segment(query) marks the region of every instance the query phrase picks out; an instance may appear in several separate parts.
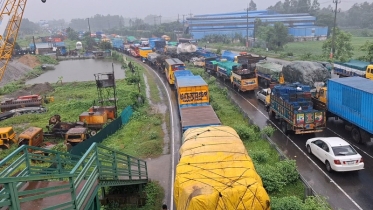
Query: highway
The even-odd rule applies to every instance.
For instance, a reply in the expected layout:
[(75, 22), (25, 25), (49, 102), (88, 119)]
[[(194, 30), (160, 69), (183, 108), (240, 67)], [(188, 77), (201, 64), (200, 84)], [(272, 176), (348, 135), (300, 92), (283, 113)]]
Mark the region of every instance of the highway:
[[(322, 132), (312, 136), (311, 134), (305, 135), (291, 135), (287, 136), (282, 133), (277, 122), (270, 119), (263, 104), (257, 100), (254, 93), (239, 93), (226, 85), (229, 91), (229, 94), (239, 105), (255, 124), (262, 128), (268, 125), (273, 126), (277, 128), (274, 134), (271, 138), (284, 153), (288, 158), (296, 160), (297, 166), (300, 173), (308, 182), (315, 192), (327, 198), (333, 209), (342, 209), (346, 210), (359, 209), (373, 209), (373, 194), (370, 193), (373, 186), (373, 147), (372, 143), (357, 145), (352, 141), (349, 133), (344, 129), (344, 125), (340, 122), (330, 118), (327, 124), (327, 128)], [(358, 172), (346, 172), (342, 173), (334, 172), (327, 172), (324, 164), (312, 155), (308, 155), (305, 145), (306, 140), (315, 137), (331, 137), (338, 136), (346, 140), (353, 145), (362, 156), (365, 163), (365, 169)], [(224, 85), (222, 82), (220, 85)]]

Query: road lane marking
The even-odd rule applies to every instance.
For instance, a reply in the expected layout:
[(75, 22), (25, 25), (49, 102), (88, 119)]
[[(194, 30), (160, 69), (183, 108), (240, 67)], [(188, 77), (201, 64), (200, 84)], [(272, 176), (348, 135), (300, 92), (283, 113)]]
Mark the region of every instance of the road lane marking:
[(284, 134), (278, 126), (271, 120), (259, 109), (255, 106), (248, 100), (245, 98), (235, 90), (228, 86), (224, 84), (224, 86), (225, 86), (232, 90), (238, 95), (248, 103), (260, 113), (268, 120), (272, 123), (274, 127), (276, 127), (278, 131), (279, 131), (284, 135), (285, 135), (290, 142), (292, 142), (293, 145), (298, 148), (301, 153), (306, 156), (306, 158), (310, 160), (328, 179), (354, 204), (359, 210), (364, 210), (344, 191), (326, 172), (325, 172), (302, 150), (299, 146), (295, 144), (295, 143), (291, 138)]
[(327, 128), (327, 129), (339, 137), (343, 139), (351, 144), (359, 150), (369, 157), (373, 159), (373, 156), (369, 154), (359, 147), (357, 146), (352, 142), (344, 138), (340, 135), (331, 129), (329, 128)]

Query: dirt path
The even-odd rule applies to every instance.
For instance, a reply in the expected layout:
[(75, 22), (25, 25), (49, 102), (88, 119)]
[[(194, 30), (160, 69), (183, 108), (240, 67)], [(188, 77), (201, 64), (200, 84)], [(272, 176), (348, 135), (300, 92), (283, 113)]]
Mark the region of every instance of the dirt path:
[(158, 91), (160, 95), (161, 101), (160, 103), (155, 103), (151, 101), (150, 92), (150, 88), (147, 81), (150, 79), (157, 81), (157, 79), (149, 72), (152, 78), (148, 78), (144, 73), (144, 79), (146, 87), (146, 95), (149, 102), (154, 112), (162, 114), (164, 119), (162, 125), (162, 129), (164, 133), (164, 140), (163, 153), (160, 157), (154, 158), (148, 158), (147, 161), (149, 179), (158, 181), (160, 185), (164, 188), (165, 194), (164, 198), (163, 203), (170, 203), (169, 199), (171, 191), (169, 191), (171, 183), (171, 178), (170, 174), (171, 168), (170, 142), (170, 138), (165, 119), (167, 116), (168, 108), (165, 102), (166, 98), (163, 93), (160, 89), (158, 82), (156, 82)]

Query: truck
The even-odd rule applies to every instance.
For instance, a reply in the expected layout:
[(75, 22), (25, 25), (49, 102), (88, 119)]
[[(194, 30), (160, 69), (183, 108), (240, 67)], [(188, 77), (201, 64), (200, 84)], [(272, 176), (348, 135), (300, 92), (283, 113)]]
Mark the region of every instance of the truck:
[(208, 57), (210, 58), (205, 58), (205, 62), (204, 66), (205, 68), (205, 72), (207, 72), (211, 74), (211, 73), (215, 73), (214, 74), (217, 72), (217, 57)]
[(278, 64), (271, 62), (263, 61), (259, 61), (256, 65), (256, 72), (258, 80), (259, 85), (263, 84), (264, 88), (271, 88), (275, 85), (280, 84), (284, 84), (285, 82), (284, 78), (282, 73), (283, 65)]
[(339, 119), (343, 121), (346, 129), (350, 132), (353, 140), (358, 143), (370, 142), (373, 135), (373, 113), (371, 106), (373, 99), (373, 81), (360, 77), (348, 77), (346, 78), (336, 78), (328, 80), (326, 86), (321, 83), (315, 84), (316, 90), (313, 94), (312, 100), (315, 109), (325, 111), (327, 118), (334, 117), (335, 119)]
[(67, 131), (65, 135), (65, 143), (66, 145), (69, 144), (72, 146), (74, 146), (83, 141), (89, 138), (88, 129), (84, 127), (75, 127), (77, 128), (72, 128)]
[(116, 119), (116, 114), (117, 110), (115, 106), (93, 106), (89, 108), (89, 112), (106, 112), (107, 116), (107, 121), (110, 122)]
[(293, 131), (296, 134), (302, 134), (322, 132), (326, 125), (326, 112), (323, 110), (317, 110), (313, 108), (312, 100), (311, 87), (307, 85), (303, 85), (298, 83), (294, 83), (292, 84), (276, 85), (271, 91), (270, 98), (270, 102), (267, 106), (268, 115), (272, 118), (277, 119), (280, 124), (282, 132), (286, 135)]
[(148, 55), (148, 54), (153, 52), (153, 50), (149, 47), (140, 47), (139, 50), (139, 54), (141, 60), (143, 60), (141, 61), (145, 63), (147, 61)]
[(97, 112), (83, 112), (83, 113), (79, 115), (79, 122), (83, 122), (87, 127), (89, 130), (89, 134), (92, 136), (96, 135), (97, 131), (101, 130), (108, 121), (107, 120), (107, 113), (105, 112), (95, 111)]
[(124, 52), (124, 41), (122, 39), (118, 38), (114, 38), (112, 41), (112, 45), (113, 49), (120, 52)]
[(240, 92), (240, 91), (244, 92), (249, 91), (253, 91), (257, 89), (258, 87), (258, 82), (256, 74), (254, 69), (238, 69), (240, 70), (236, 70), (232, 71), (231, 79), (231, 83), (233, 87), (233, 88), (237, 88), (237, 91)]
[(217, 69), (216, 74), (218, 77), (222, 77), (224, 81), (228, 79), (230, 80), (231, 79), (232, 71), (234, 71), (238, 70), (241, 65), (242, 64), (235, 63), (237, 62), (228, 61), (225, 59), (221, 59), (221, 60), (217, 62)]
[(175, 86), (177, 94), (179, 113), (181, 120), (181, 125), (183, 132), (189, 128), (200, 127), (212, 125), (222, 125), (214, 110), (209, 102), (209, 91), (207, 83), (203, 80), (201, 76), (197, 75), (193, 75), (191, 71), (187, 70), (182, 71), (175, 71)]
[(270, 199), (265, 189), (261, 178), (255, 169), (254, 164), (237, 132), (233, 128), (226, 126), (209, 126), (200, 128), (191, 128), (184, 132), (182, 145), (179, 151), (180, 159), (176, 169), (174, 187), (174, 193), (175, 209), (205, 210), (216, 209), (239, 209), (270, 210)]
[[(44, 142), (44, 136), (43, 129), (38, 127), (30, 127), (18, 135), (18, 146), (26, 145), (30, 146), (39, 147), (46, 149), (52, 149), (56, 144), (48, 142)], [(39, 150), (35, 150), (29, 149), (29, 152), (32, 152), (38, 154), (43, 154), (43, 152)]]
[(0, 149), (6, 149), (10, 148), (12, 144), (17, 144), (17, 137), (15, 132), (13, 128), (14, 127), (1, 127), (0, 130)]
[(151, 52), (153, 53), (148, 53), (147, 57), (147, 61), (150, 66), (156, 66), (157, 62), (157, 57), (160, 55), (157, 53)]
[(226, 50), (222, 53), (221, 57), (222, 59), (226, 59), (227, 61), (236, 62), (237, 62), (237, 56), (239, 56), (239, 54), (233, 52), (228, 50)]
[(334, 73), (338, 75), (340, 76), (338, 77), (352, 77), (356, 76), (366, 78), (372, 80), (373, 80), (373, 63), (366, 62), (357, 60), (351, 60), (349, 61), (344, 63), (340, 62), (334, 62), (333, 67)]
[(231, 81), (233, 88), (237, 88), (238, 92), (242, 91), (243, 92), (256, 90), (258, 87), (258, 79), (256, 73), (256, 63), (257, 63), (262, 60), (266, 59), (266, 57), (263, 57), (259, 56), (255, 57), (250, 54), (245, 54), (247, 55), (241, 55), (237, 56), (237, 63), (241, 64), (241, 65), (240, 69), (232, 71), (231, 80)]
[(18, 98), (5, 98), (0, 104), (1, 113), (2, 112), (4, 112), (19, 108), (30, 107), (39, 107), (43, 105), (43, 98), (39, 95), (30, 95), (30, 97), (22, 97), (22, 96)]

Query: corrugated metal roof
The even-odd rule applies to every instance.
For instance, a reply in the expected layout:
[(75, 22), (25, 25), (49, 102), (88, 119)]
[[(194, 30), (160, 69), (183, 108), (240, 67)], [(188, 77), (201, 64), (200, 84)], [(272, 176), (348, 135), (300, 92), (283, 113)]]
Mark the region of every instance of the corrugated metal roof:
[(168, 59), (164, 59), (166, 60), (164, 61), (170, 65), (184, 64), (182, 61), (177, 58), (172, 58)]
[(174, 73), (174, 77), (176, 78), (186, 76), (194, 76), (192, 72), (189, 70), (181, 70), (179, 71), (175, 71)]
[(373, 93), (373, 88), (372, 90), (373, 85), (373, 81), (372, 80), (360, 77), (348, 77), (344, 78), (341, 78), (329, 79), (337, 83), (341, 84), (358, 89), (365, 92), (369, 93)]
[(193, 76), (189, 76), (181, 77), (177, 79), (177, 86), (180, 87), (185, 87), (202, 86), (207, 85), (207, 83), (203, 80), (201, 76), (197, 75)]

